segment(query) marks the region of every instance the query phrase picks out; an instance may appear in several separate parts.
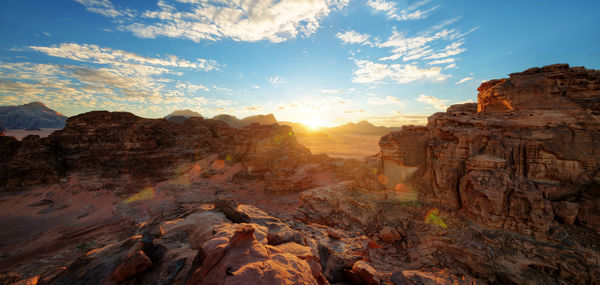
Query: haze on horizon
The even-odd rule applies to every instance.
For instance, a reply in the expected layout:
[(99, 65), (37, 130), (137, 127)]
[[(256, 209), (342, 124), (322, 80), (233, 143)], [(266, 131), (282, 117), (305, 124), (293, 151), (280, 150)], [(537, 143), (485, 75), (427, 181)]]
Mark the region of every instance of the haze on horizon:
[(356, 1), (343, 0), (219, 1), (182, 0), (170, 1), (126, 1), (92, 0), (34, 1), (26, 0), (0, 2), (0, 105), (16, 105), (38, 100), (68, 116), (98, 109), (128, 111), (144, 117), (162, 117), (177, 109), (190, 109), (208, 117), (223, 113), (244, 117), (251, 115), (271, 113), (279, 120), (331, 126), (366, 120), (377, 125), (392, 126), (424, 123), (430, 114), (444, 110), (451, 104), (476, 100), (476, 89), (481, 82), (531, 67), (559, 63), (600, 69), (600, 19), (597, 15), (600, 3), (593, 1), (453, 1), (449, 3), (437, 0), (397, 1), (378, 0)]

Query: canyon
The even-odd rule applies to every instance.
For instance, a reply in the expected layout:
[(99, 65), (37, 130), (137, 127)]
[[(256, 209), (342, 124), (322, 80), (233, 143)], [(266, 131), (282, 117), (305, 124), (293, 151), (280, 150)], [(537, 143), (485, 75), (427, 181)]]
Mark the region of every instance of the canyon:
[(429, 117), (427, 126), (405, 126), (380, 138), (380, 152), (362, 160), (333, 158), (312, 152), (299, 143), (291, 127), (277, 124), (262, 125), (255, 123), (237, 129), (221, 121), (194, 117), (179, 120), (147, 119), (123, 112), (95, 111), (68, 118), (65, 128), (46, 137), (28, 136), (20, 140), (0, 135), (0, 248), (0, 284), (531, 284), (595, 284), (600, 282), (600, 81), (600, 71), (557, 64), (510, 74), (509, 78), (482, 82), (476, 102), (454, 105)]

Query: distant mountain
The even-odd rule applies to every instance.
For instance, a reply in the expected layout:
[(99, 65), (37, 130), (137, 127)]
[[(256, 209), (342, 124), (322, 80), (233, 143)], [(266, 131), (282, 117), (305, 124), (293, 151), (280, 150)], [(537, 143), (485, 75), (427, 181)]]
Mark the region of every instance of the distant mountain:
[(349, 123), (340, 126), (323, 129), (325, 132), (334, 133), (361, 134), (359, 135), (380, 135), (382, 136), (394, 131), (398, 131), (402, 128), (398, 127), (392, 127), (376, 126), (372, 124), (367, 121), (361, 121), (357, 123)]
[(270, 125), (278, 122), (273, 114), (263, 115), (250, 116), (242, 119), (241, 120), (234, 116), (229, 115), (225, 114), (221, 114), (212, 118), (215, 120), (223, 121), (232, 127), (239, 128), (249, 125), (253, 123), (258, 123), (262, 125)]
[(392, 127), (376, 126), (372, 124), (367, 121), (361, 121), (357, 123), (349, 123), (342, 125), (334, 127), (324, 128), (320, 128), (316, 131), (300, 123), (294, 122), (279, 122), (280, 124), (287, 125), (291, 126), (295, 133), (299, 135), (303, 135), (307, 134), (313, 136), (327, 136), (328, 133), (333, 135), (340, 134), (350, 134), (369, 135), (373, 135), (382, 136), (394, 131), (398, 131), (402, 128), (398, 127)]
[(187, 109), (183, 110), (176, 110), (169, 114), (164, 117), (164, 118), (168, 120), (170, 117), (179, 116), (187, 118), (196, 117), (202, 117), (202, 115), (194, 111)]
[(0, 123), (7, 129), (23, 129), (31, 127), (44, 128), (62, 128), (65, 126), (67, 117), (47, 107), (42, 102), (32, 102), (27, 104), (15, 106), (0, 106)]
[(287, 125), (290, 126), (295, 133), (301, 135), (311, 132), (313, 132), (309, 127), (301, 123), (295, 122), (284, 121), (280, 121), (279, 124), (283, 125)]

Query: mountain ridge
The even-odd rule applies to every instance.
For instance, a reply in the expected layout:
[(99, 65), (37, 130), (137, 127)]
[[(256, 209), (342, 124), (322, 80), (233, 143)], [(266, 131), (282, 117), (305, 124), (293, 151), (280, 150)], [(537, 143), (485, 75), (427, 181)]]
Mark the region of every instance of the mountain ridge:
[(32, 127), (43, 128), (62, 128), (65, 126), (67, 117), (56, 111), (47, 107), (43, 102), (35, 101), (22, 105), (4, 106), (0, 106), (0, 123), (7, 129), (23, 129)]

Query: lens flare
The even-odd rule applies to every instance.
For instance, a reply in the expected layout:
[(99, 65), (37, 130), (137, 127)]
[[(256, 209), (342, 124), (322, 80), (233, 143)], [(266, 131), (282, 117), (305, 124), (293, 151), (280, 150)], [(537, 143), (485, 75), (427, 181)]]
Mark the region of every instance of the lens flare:
[(426, 223), (434, 225), (437, 225), (443, 228), (447, 228), (447, 226), (443, 220), (439, 213), (439, 209), (435, 208), (428, 211), (427, 215), (426, 213), (425, 221)]
[(146, 186), (139, 192), (130, 196), (123, 201), (123, 203), (131, 203), (136, 201), (145, 200), (151, 199), (155, 197), (155, 192), (154, 188), (150, 186)]
[(378, 180), (380, 184), (384, 184), (384, 185), (388, 183), (389, 180), (388, 179), (385, 175), (382, 174), (378, 176)]
[(220, 170), (221, 169), (225, 166), (225, 162), (226, 161), (218, 159), (220, 160), (214, 160), (216, 161), (212, 162), (211, 167), (216, 170)]

